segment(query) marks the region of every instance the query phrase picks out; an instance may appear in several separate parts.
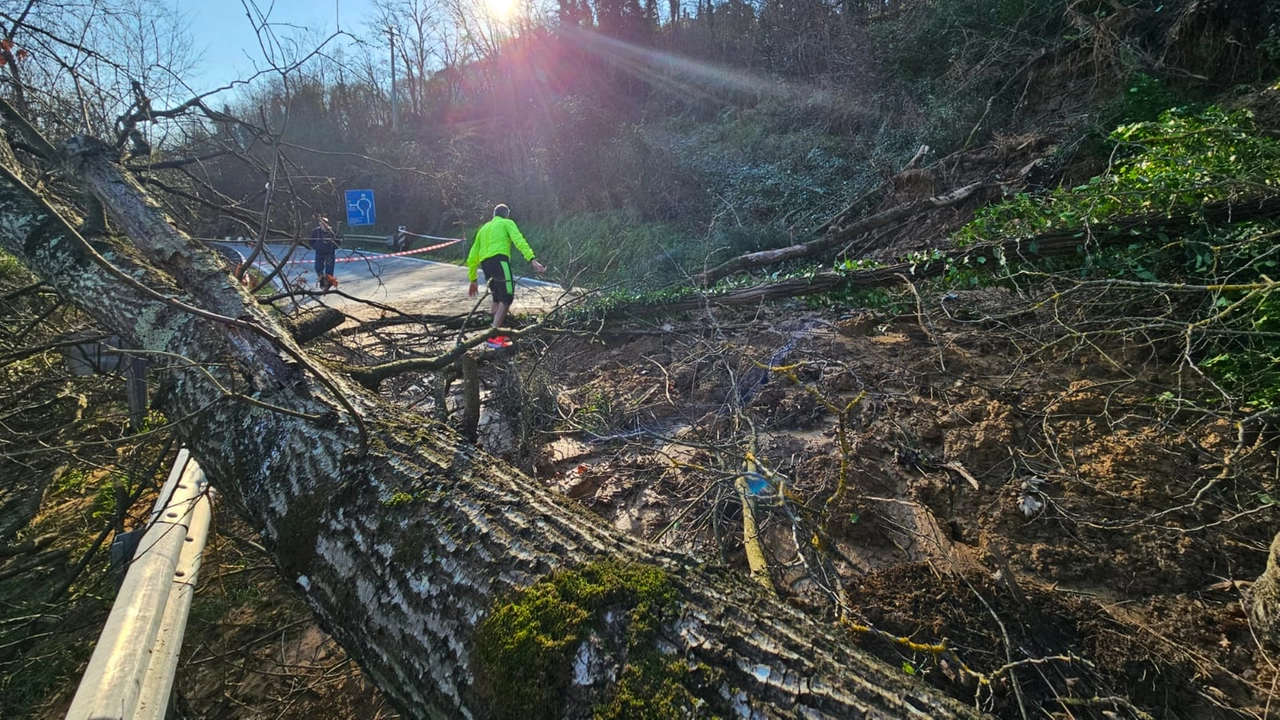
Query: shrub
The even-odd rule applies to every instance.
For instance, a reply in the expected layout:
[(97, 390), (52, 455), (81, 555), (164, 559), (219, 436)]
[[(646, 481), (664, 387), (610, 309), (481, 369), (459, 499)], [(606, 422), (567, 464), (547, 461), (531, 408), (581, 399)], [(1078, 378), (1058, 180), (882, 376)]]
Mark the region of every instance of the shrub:
[[(1132, 311), (1145, 316), (1147, 325), (1134, 332), (1149, 333), (1154, 326), (1179, 338), (1186, 357), (1218, 381), (1230, 401), (1270, 408), (1280, 403), (1280, 359), (1274, 349), (1280, 334), (1280, 304), (1272, 278), (1280, 258), (1274, 238), (1280, 235), (1280, 223), (1273, 218), (1245, 220), (1207, 211), (1230, 204), (1241, 214), (1259, 200), (1280, 198), (1280, 140), (1256, 131), (1248, 112), (1211, 109), (1198, 113), (1165, 111), (1158, 121), (1123, 125), (1111, 135), (1116, 159), (1108, 171), (1085, 184), (1043, 196), (1019, 195), (983, 211), (956, 236), (961, 243), (993, 239), (1027, 239), (1034, 254), (1036, 237), (1048, 232), (1079, 232), (1081, 252), (1070, 261), (1056, 261), (1055, 276), (1127, 293), (1128, 302), (1110, 305), (1111, 312)], [(1144, 218), (1144, 224), (1119, 224), (1121, 218)], [(1090, 238), (1109, 238), (1112, 242), (1101, 246)]]

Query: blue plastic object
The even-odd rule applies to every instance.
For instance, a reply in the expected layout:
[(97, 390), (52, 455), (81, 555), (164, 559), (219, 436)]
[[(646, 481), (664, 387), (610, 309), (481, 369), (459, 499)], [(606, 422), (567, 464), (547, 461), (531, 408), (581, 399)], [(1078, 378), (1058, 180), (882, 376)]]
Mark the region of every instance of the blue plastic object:
[(772, 483), (765, 477), (758, 473), (746, 473), (744, 476), (747, 482), (748, 490), (752, 495), (759, 496), (768, 494), (772, 494)]

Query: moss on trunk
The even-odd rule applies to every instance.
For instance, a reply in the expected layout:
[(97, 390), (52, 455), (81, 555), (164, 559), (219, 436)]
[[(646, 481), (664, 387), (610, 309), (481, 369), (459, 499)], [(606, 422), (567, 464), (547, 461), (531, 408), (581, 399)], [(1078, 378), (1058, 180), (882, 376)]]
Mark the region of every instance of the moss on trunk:
[(681, 600), (667, 573), (654, 567), (606, 562), (601, 562), (552, 573), (544, 579), (498, 602), (477, 632), (477, 682), (496, 718), (554, 718), (563, 716), (568, 684), (573, 680), (575, 657), (583, 643), (602, 638), (609, 654), (623, 659), (614, 693), (592, 713), (599, 718), (671, 717), (696, 703), (681, 681), (690, 674), (682, 659), (667, 659), (652, 644), (663, 622), (674, 617)]

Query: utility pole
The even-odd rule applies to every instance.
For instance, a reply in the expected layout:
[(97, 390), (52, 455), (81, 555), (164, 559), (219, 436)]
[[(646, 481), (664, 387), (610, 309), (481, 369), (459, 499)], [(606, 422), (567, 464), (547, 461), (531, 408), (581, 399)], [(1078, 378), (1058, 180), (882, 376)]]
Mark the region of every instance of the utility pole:
[(396, 81), (395, 44), (394, 42), (395, 32), (395, 27), (389, 27), (387, 31), (390, 38), (391, 60), (391, 120), (392, 130), (396, 131), (398, 127), (397, 90)]

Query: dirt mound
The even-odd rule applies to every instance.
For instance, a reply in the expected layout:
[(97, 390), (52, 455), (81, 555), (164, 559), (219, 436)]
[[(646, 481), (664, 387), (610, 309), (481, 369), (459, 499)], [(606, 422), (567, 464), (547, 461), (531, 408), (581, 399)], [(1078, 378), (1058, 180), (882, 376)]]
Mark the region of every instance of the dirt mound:
[(844, 253), (853, 259), (870, 258), (895, 261), (910, 252), (928, 250), (938, 246), (941, 238), (945, 238), (971, 220), (977, 210), (1011, 192), (1045, 190), (1055, 183), (1062, 170), (1054, 157), (1059, 148), (1051, 136), (1027, 133), (1007, 136), (998, 135), (988, 144), (954, 153), (923, 167), (909, 167), (894, 175), (884, 189), (878, 204), (870, 209), (870, 213), (881, 213), (904, 207), (975, 184), (984, 187), (961, 203), (919, 213), (856, 240)]
[[(584, 440), (571, 455), (544, 454), (538, 470), (544, 482), (564, 488), (615, 524), (651, 539), (718, 554), (743, 568), (741, 514), (731, 483), (752, 456), (767, 470), (760, 494), (761, 534), (775, 584), (793, 599), (824, 615), (838, 612), (875, 630), (855, 635), (866, 648), (1005, 718), (1045, 712), (1055, 716), (1231, 717), (1264, 706), (1274, 672), (1241, 611), (1241, 590), (1262, 570), (1275, 519), (1270, 493), (1275, 449), (1271, 437), (1247, 436), (1210, 411), (1189, 412), (1166, 393), (1179, 371), (1154, 353), (1122, 347), (1038, 345), (1033, 330), (1046, 320), (1000, 289), (948, 294), (945, 311), (904, 316), (863, 311), (849, 315), (792, 308), (689, 318), (688, 322), (612, 334), (594, 354), (582, 340), (551, 348), (551, 384), (558, 388), (563, 420), (556, 432)], [(885, 640), (905, 636), (919, 646), (946, 643), (944, 654)]]

